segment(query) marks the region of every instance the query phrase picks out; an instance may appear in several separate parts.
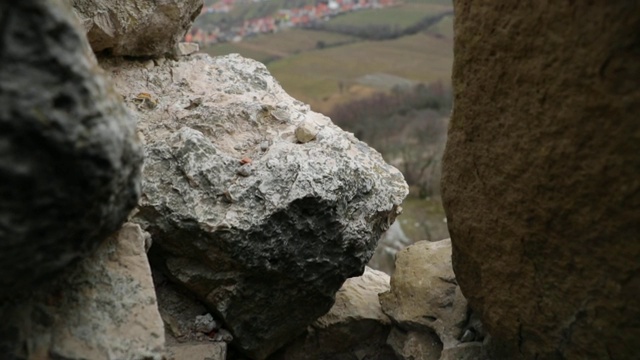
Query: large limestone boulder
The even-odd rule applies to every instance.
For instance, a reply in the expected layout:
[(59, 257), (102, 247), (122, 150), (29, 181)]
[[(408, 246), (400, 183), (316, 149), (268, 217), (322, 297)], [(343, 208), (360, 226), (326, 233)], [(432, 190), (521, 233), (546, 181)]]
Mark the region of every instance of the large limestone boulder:
[[(456, 281), (451, 262), (451, 241), (447, 239), (436, 242), (420, 241), (404, 249), (397, 254), (396, 270), (391, 277), (390, 290), (379, 295), (382, 310), (402, 329), (391, 334), (389, 342), (401, 359), (419, 358), (430, 359), (439, 359), (444, 350), (459, 346), (464, 342), (482, 342), (484, 335), (481, 326), (472, 320), (471, 313)], [(476, 359), (483, 359), (482, 353), (476, 353)]]
[(0, 351), (3, 359), (57, 359), (80, 360), (85, 359), (100, 360), (123, 359), (136, 360), (140, 359), (159, 360), (164, 359), (164, 328), (158, 309), (150, 270), (145, 251), (145, 238), (139, 225), (126, 223), (121, 230), (103, 242), (95, 252), (67, 271), (56, 281), (34, 292), (27, 298), (17, 298), (0, 304)]
[(639, 359), (640, 317), (640, 212), (640, 65), (638, 31), (640, 24), (640, 3), (632, 1), (563, 2), (538, 3), (459, 0), (455, 7), (454, 108), (444, 160), (443, 198), (453, 245), (454, 268), (463, 293), (481, 317), (493, 339), (495, 359)]
[(48, 280), (67, 265), (90, 252), (108, 235), (118, 229), (138, 200), (141, 150), (135, 138), (135, 121), (97, 66), (81, 31), (76, 28), (71, 11), (62, 1), (29, 0), (0, 2), (0, 52), (1, 56), (0, 79), (0, 297), (15, 296), (15, 291), (32, 288), (35, 282)]
[(203, 0), (165, 0), (159, 1), (137, 0), (123, 0), (119, 1), (105, 0), (72, 0), (73, 7), (85, 30), (92, 48), (96, 52), (109, 51), (110, 55), (143, 57), (175, 54), (178, 50), (179, 42), (190, 28), (195, 18), (199, 15), (203, 5)]
[(324, 360), (347, 359), (391, 360), (396, 359), (390, 347), (386, 345), (388, 335), (392, 329), (391, 321), (382, 311), (378, 298), (378, 294), (389, 290), (389, 276), (382, 272), (366, 267), (363, 276), (347, 279), (336, 295), (336, 301), (330, 311), (311, 324), (304, 335), (269, 358), (269, 360)]
[(234, 55), (216, 58), (196, 55), (179, 60), (132, 63), (108, 61), (103, 64), (113, 75), (120, 93), (145, 117), (138, 127), (146, 143), (143, 194), (136, 220), (152, 234), (154, 244), (152, 251), (170, 278), (196, 294), (229, 328), (235, 338), (234, 345), (256, 359), (262, 359), (303, 332), (308, 325), (331, 308), (336, 293), (346, 278), (361, 274), (372, 255), (380, 235), (395, 220), (399, 205), (407, 193), (407, 187), (400, 172), (385, 163), (379, 153), (338, 128), (328, 119), (288, 96), (260, 63)]

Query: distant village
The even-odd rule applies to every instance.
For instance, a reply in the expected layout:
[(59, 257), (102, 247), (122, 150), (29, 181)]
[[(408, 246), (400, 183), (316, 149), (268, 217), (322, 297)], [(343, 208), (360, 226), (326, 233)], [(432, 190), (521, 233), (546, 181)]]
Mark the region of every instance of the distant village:
[[(304, 27), (320, 21), (325, 21), (334, 16), (348, 12), (374, 8), (381, 8), (395, 5), (394, 0), (321, 0), (315, 5), (308, 5), (300, 8), (288, 9), (281, 9), (275, 14), (259, 18), (250, 19), (226, 29), (218, 27), (211, 29), (204, 29), (195, 25), (185, 37), (186, 42), (196, 42), (203, 46), (223, 42), (239, 42), (248, 37), (266, 33), (273, 33), (290, 27)], [(246, 0), (221, 0), (209, 5), (204, 5), (200, 16), (216, 13), (229, 13), (237, 4), (246, 3)], [(254, 0), (251, 2), (270, 1), (268, 0)]]

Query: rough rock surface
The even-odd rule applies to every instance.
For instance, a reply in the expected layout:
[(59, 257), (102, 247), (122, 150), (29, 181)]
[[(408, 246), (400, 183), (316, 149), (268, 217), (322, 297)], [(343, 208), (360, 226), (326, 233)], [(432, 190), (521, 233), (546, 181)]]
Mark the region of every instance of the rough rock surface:
[(454, 109), (444, 159), (443, 198), (453, 245), (454, 268), (461, 287), (472, 308), (478, 310), (492, 340), (495, 359), (640, 359), (640, 300), (640, 216), (640, 120), (640, 37), (640, 3), (636, 1), (614, 1), (541, 3), (458, 0), (455, 7)]
[[(394, 349), (399, 358), (410, 359), (418, 354), (426, 359), (437, 359), (444, 354), (444, 350), (457, 347), (467, 342), (475, 342), (481, 346), (485, 336), (482, 325), (470, 310), (453, 273), (451, 258), (451, 241), (448, 239), (435, 242), (420, 241), (398, 252), (395, 271), (391, 278), (391, 289), (379, 295), (382, 310), (404, 331), (393, 331), (389, 338), (389, 343)], [(434, 339), (439, 344), (434, 344), (430, 339)], [(483, 359), (479, 354), (477, 359)]]
[[(219, 343), (213, 347), (226, 350), (226, 345), (221, 346), (233, 340), (227, 330), (221, 328), (221, 322), (213, 317), (208, 311), (206, 307), (191, 294), (174, 283), (168, 281), (160, 271), (152, 270), (160, 314), (165, 325), (167, 349), (169, 353), (175, 352), (174, 356), (180, 360), (179, 354), (193, 352), (195, 358), (202, 351), (212, 347), (207, 344), (212, 342)], [(174, 351), (174, 347), (180, 348)], [(191, 358), (186, 356), (183, 358)]]
[(380, 295), (380, 300), (383, 311), (398, 323), (404, 330), (417, 330), (432, 331), (437, 334), (445, 347), (451, 347), (458, 343), (467, 320), (468, 312), (467, 303), (457, 285), (451, 262), (451, 241), (447, 239), (436, 242), (420, 241), (404, 249), (397, 254), (396, 270), (391, 278), (391, 290)]
[(161, 360), (164, 354), (164, 329), (158, 310), (149, 266), (144, 248), (144, 237), (139, 225), (126, 223), (119, 232), (105, 240), (95, 252), (61, 275), (57, 281), (31, 294), (29, 298), (21, 298), (3, 302), (0, 307), (0, 353), (3, 359), (61, 359), (74, 360), (89, 359), (96, 360), (129, 359), (133, 360), (146, 359)]
[(143, 57), (152, 56), (161, 56), (167, 54), (176, 54), (179, 43), (190, 28), (194, 20), (200, 13), (203, 4), (203, 0), (165, 0), (159, 1), (137, 0), (124, 0), (120, 1), (104, 0), (72, 0), (73, 7), (85, 30), (92, 48), (96, 52), (109, 51), (111, 55)]
[(288, 345), (268, 359), (273, 360), (321, 360), (350, 359), (391, 360), (395, 358), (386, 343), (387, 336), (392, 328), (390, 319), (382, 312), (378, 298), (378, 294), (389, 290), (389, 276), (385, 273), (366, 267), (363, 276), (348, 279), (336, 295), (336, 302), (329, 312), (321, 317), (308, 327), (307, 332), (293, 343)]
[(32, 288), (37, 280), (48, 280), (67, 265), (95, 249), (100, 241), (119, 228), (139, 198), (139, 176), (141, 161), (141, 150), (135, 138), (135, 124), (133, 118), (101, 73), (80, 30), (76, 28), (71, 10), (60, 1), (0, 1), (0, 139), (0, 290), (0, 297), (14, 296), (16, 290)]
[(435, 333), (428, 331), (421, 332), (413, 331), (405, 331), (395, 326), (390, 333), (386, 343), (392, 348), (397, 358), (403, 360), (439, 360), (443, 349), (443, 344)]
[[(145, 115), (138, 128), (146, 142), (143, 196), (136, 219), (153, 235), (154, 246), (150, 252), (162, 260), (167, 275), (194, 293), (225, 322), (235, 337), (235, 345), (256, 359), (261, 359), (302, 333), (309, 324), (331, 308), (335, 294), (346, 278), (361, 274), (372, 254), (380, 235), (395, 219), (399, 205), (407, 193), (407, 186), (400, 172), (387, 164), (377, 152), (338, 128), (328, 119), (288, 96), (260, 63), (236, 55), (214, 58), (201, 54), (177, 61), (157, 61), (153, 64), (105, 62), (104, 67), (111, 69), (120, 93)], [(297, 126), (304, 120), (314, 122), (320, 129), (313, 140), (303, 144), (298, 142), (294, 133)]]
[(213, 343), (183, 344), (175, 344), (167, 347), (167, 360), (226, 360), (226, 343), (222, 342), (211, 342)]

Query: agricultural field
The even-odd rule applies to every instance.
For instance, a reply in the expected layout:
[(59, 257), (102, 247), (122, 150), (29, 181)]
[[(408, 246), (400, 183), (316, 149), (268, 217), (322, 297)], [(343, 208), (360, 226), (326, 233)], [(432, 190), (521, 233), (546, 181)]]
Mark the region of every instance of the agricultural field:
[[(453, 52), (451, 39), (435, 37), (429, 34), (420, 33), (393, 40), (381, 41), (363, 41), (347, 45), (302, 53), (269, 63), (268, 68), (286, 91), (295, 97), (310, 104), (314, 110), (326, 112), (336, 104), (350, 101), (367, 94), (365, 90), (357, 87), (351, 92), (347, 90), (363, 76), (382, 73), (414, 81), (427, 83), (441, 81), (446, 85), (450, 83)], [(339, 92), (342, 86), (343, 92)]]
[(264, 63), (298, 54), (303, 52), (316, 50), (321, 47), (325, 48), (352, 43), (359, 40), (355, 37), (329, 32), (300, 29), (296, 28), (279, 32), (274, 34), (261, 35), (247, 39), (239, 43), (225, 43), (203, 48), (203, 51), (211, 55), (216, 56), (232, 53), (238, 53), (245, 57), (251, 58)]

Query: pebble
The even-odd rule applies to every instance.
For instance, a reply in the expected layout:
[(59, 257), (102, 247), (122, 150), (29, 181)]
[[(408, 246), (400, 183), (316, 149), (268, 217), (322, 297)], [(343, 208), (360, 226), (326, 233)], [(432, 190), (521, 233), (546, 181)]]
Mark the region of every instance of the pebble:
[(200, 315), (196, 316), (194, 324), (194, 331), (202, 333), (209, 333), (219, 327), (211, 314), (207, 314), (205, 315)]
[(471, 329), (467, 329), (462, 336), (460, 341), (464, 343), (465, 342), (471, 342), (475, 340), (475, 332)]
[(224, 329), (219, 329), (217, 333), (212, 337), (210, 339), (211, 341), (220, 342), (228, 342), (226, 343), (233, 341), (233, 337), (231, 333), (228, 331)]
[(301, 143), (306, 143), (315, 139), (317, 134), (320, 130), (319, 126), (311, 120), (308, 119), (301, 122), (296, 129), (295, 132), (296, 139)]
[(248, 163), (239, 167), (237, 171), (237, 174), (241, 176), (246, 177), (250, 176), (252, 173), (253, 169), (250, 163)]

